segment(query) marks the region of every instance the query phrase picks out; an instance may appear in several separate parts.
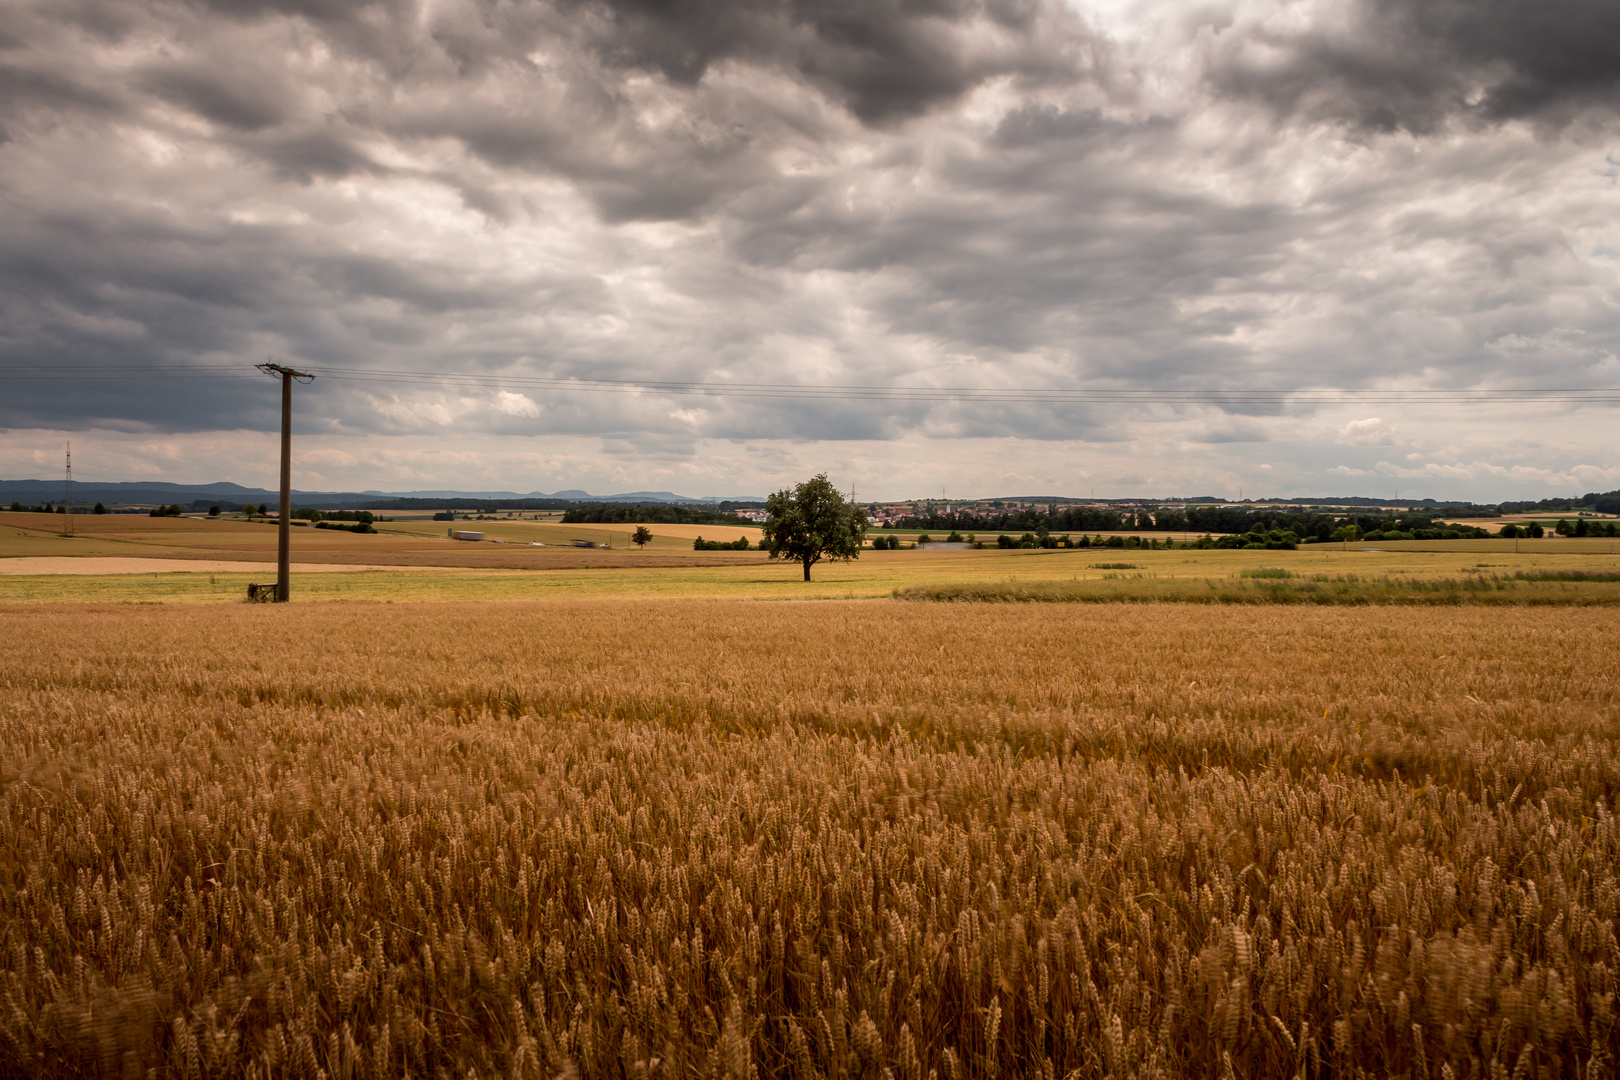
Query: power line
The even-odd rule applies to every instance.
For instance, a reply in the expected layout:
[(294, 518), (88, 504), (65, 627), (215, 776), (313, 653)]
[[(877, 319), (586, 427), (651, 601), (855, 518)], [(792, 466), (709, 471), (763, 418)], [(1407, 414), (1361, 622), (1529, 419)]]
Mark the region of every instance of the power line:
[[(1278, 390), (1254, 388), (1108, 388), (909, 386), (698, 381), (649, 379), (629, 380), (332, 366), (316, 366), (312, 372), (332, 380), (489, 389), (805, 400), (986, 403), (1185, 405), (1415, 404), (1564, 403), (1600, 404), (1620, 402), (1620, 387), (1567, 387), (1476, 390), (1456, 389), (1367, 389), (1312, 387)], [(161, 365), (0, 365), (0, 379), (37, 380), (180, 378), (253, 378), (252, 370), (231, 364)]]
[(249, 370), (238, 364), (198, 365), (167, 364), (163, 365), (0, 365), (0, 379), (37, 380), (78, 380), (94, 378), (257, 378)]

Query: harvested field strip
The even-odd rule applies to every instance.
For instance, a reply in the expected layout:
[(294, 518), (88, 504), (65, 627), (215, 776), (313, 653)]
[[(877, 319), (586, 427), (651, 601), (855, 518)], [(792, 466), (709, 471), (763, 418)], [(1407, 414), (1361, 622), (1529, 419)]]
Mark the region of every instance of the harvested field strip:
[(1243, 571), (1238, 579), (1160, 579), (1148, 574), (1108, 576), (1100, 580), (1005, 582), (904, 587), (893, 590), (894, 598), (906, 601), (981, 603), (1149, 603), (1266, 605), (1539, 606), (1575, 607), (1620, 605), (1620, 575), (1561, 573), (1420, 578), (1306, 575), (1286, 570)]
[(0, 686), (0, 1074), (315, 1075), (855, 1076), (1392, 1075), (1601, 1075), (1620, 1052), (1611, 996), (1620, 962), (1620, 835), (1610, 809), (1620, 789), (1620, 615), (1607, 610), (1441, 611), (1118, 608), (1102, 621), (1081, 608), (984, 607), (967, 623), (948, 605), (667, 603), (331, 605), (304, 609), (11, 609)]

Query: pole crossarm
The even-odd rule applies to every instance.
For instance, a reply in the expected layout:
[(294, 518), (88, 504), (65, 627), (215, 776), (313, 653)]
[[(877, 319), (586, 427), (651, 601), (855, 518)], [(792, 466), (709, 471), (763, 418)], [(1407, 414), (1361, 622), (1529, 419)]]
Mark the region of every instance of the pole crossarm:
[(304, 372), (273, 362), (267, 362), (256, 365), (258, 369), (272, 375), (276, 378), (290, 378), (301, 383), (309, 383), (316, 378), (316, 374)]
[(280, 466), (280, 513), (278, 533), (278, 570), (275, 601), (283, 604), (290, 600), (290, 536), (291, 514), (290, 484), (291, 478), (291, 390), (293, 382), (308, 383), (316, 376), (273, 362), (264, 362), (255, 367), (282, 381), (281, 451)]

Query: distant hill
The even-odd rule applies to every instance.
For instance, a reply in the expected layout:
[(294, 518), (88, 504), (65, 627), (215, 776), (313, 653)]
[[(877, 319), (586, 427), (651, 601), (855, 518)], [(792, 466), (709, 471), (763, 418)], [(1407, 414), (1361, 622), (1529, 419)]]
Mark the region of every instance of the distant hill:
[[(260, 503), (280, 499), (277, 492), (225, 482), (197, 485), (188, 485), (151, 481), (138, 482), (74, 482), (74, 500), (76, 504), (111, 503), (178, 503), (185, 505), (199, 499), (239, 505), (246, 502)], [(0, 481), (0, 503), (7, 504), (13, 501), (35, 504), (49, 502), (54, 505), (62, 500), (64, 492), (63, 480), (29, 480)], [(353, 500), (366, 498), (363, 493), (319, 493), (322, 499)], [(294, 500), (312, 493), (294, 492)]]
[[(294, 490), (291, 495), (296, 506), (322, 509), (369, 508), (384, 502), (486, 501), (490, 503), (546, 500), (563, 504), (582, 503), (679, 503), (763, 502), (763, 496), (705, 496), (696, 498), (665, 491), (598, 495), (572, 489), (553, 493), (534, 492), (437, 490), (390, 492), (371, 490), (359, 492), (323, 492)], [(279, 492), (227, 482), (188, 485), (151, 481), (74, 483), (74, 504), (190, 504), (199, 502), (238, 506), (247, 503), (277, 503)], [(63, 480), (0, 480), (0, 506), (16, 501), (32, 505), (48, 502), (54, 505), (63, 498)]]

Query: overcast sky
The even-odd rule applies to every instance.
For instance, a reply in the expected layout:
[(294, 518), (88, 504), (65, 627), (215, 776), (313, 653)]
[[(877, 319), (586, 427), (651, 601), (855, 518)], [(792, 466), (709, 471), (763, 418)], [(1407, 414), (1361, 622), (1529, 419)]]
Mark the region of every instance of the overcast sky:
[[(1065, 390), (1497, 390), (1620, 386), (1620, 8), (1613, 0), (1116, 0), (1092, 5), (1055, 0), (0, 0), (0, 366), (287, 364), (572, 379)], [(672, 490), (691, 495), (763, 493), (823, 470), (864, 499), (1037, 493), (1531, 497), (1620, 487), (1620, 404), (1083, 404), (767, 399), (324, 379), (297, 390), (295, 486), (308, 489)], [(274, 484), (279, 391), (268, 378), (24, 380), (0, 377), (0, 479), (57, 476), (68, 437), (82, 479)]]

